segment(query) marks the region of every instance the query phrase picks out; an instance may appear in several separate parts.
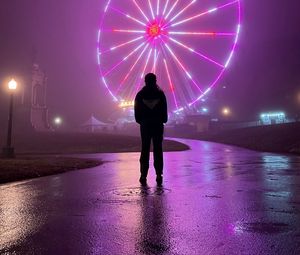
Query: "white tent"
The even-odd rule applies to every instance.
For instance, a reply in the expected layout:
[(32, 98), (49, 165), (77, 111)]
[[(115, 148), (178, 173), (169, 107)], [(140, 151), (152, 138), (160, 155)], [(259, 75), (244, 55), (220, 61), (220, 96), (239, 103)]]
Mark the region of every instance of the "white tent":
[(81, 130), (87, 132), (92, 132), (103, 131), (107, 130), (111, 128), (111, 125), (107, 123), (105, 123), (97, 119), (92, 115), (89, 119), (80, 126)]

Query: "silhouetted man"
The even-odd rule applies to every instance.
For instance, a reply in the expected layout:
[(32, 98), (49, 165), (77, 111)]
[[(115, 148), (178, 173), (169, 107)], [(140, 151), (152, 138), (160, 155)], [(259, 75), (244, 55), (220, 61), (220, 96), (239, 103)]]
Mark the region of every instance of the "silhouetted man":
[(142, 147), (140, 159), (140, 169), (141, 175), (139, 180), (142, 185), (146, 185), (149, 166), (150, 148), (151, 140), (153, 141), (153, 145), (154, 167), (157, 175), (156, 180), (158, 185), (162, 185), (163, 163), (163, 152), (162, 147), (164, 127), (164, 123), (166, 123), (168, 119), (166, 98), (164, 93), (156, 83), (156, 76), (152, 73), (148, 73), (145, 77), (145, 86), (140, 90), (136, 96), (134, 108), (135, 112), (135, 121), (140, 124)]

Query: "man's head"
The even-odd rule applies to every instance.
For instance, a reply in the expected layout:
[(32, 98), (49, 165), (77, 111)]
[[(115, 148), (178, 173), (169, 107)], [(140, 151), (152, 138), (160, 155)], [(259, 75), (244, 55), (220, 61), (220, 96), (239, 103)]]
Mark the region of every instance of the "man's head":
[(156, 75), (152, 73), (148, 73), (145, 77), (145, 82), (146, 86), (155, 86), (156, 84)]

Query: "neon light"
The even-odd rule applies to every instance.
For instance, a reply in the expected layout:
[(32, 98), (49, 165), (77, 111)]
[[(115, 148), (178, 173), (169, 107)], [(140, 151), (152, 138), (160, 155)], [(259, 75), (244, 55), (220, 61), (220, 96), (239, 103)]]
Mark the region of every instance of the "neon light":
[(170, 19), (170, 23), (171, 22), (179, 16), (185, 11), (193, 4), (197, 1), (195, 0), (194, 0), (191, 2), (178, 13), (172, 18)]
[(151, 2), (152, 1), (148, 0), (149, 7), (151, 11), (152, 18), (155, 19), (154, 13)]
[(173, 96), (174, 101), (176, 108), (177, 109), (178, 109), (178, 105), (175, 94), (174, 87), (174, 86), (171, 79), (169, 71), (167, 64), (166, 59), (164, 59), (164, 62), (167, 75), (169, 83), (169, 85), (171, 89)]
[(168, 6), (169, 2), (169, 0), (167, 0), (163, 11), (163, 15), (164, 15)]
[(210, 62), (211, 62), (222, 68), (224, 68), (224, 66), (208, 57), (201, 53), (193, 49), (182, 43), (177, 40), (174, 39), (170, 37), (169, 39), (175, 43), (183, 47), (196, 54)]
[[(213, 87), (217, 85), (233, 58), (241, 30), (241, 0), (225, 0), (213, 2), (224, 2), (201, 11), (203, 5), (202, 1), (192, 0), (181, 1), (177, 0), (146, 0), (131, 0), (123, 1), (118, 10), (118, 1), (105, 0), (105, 7), (102, 12), (103, 16), (101, 19), (97, 37), (97, 62), (99, 66), (99, 75), (104, 86), (112, 97), (114, 101), (133, 100), (135, 91), (139, 89), (143, 76), (147, 70), (156, 73), (160, 84), (167, 84), (166, 96), (172, 100), (172, 109), (177, 114), (181, 113), (200, 100), (206, 99)], [(220, 20), (223, 8), (232, 8), (238, 15), (227, 15), (222, 26), (215, 26), (213, 32), (207, 24), (211, 24), (206, 18), (210, 21)], [(202, 40), (208, 39), (213, 38), (220, 46), (216, 55), (212, 46), (201, 50)], [(112, 52), (119, 50), (120, 54), (103, 54)], [(181, 81), (175, 88), (173, 82), (175, 81)], [(192, 20), (194, 29), (187, 24)], [(233, 19), (236, 25), (233, 32), (232, 29)], [(124, 27), (127, 18), (128, 27)], [(227, 52), (229, 41), (231, 45)], [(198, 64), (201, 60), (201, 70)], [(173, 28), (180, 25), (180, 29)], [(221, 47), (223, 42), (226, 47)], [(187, 13), (195, 13), (191, 15)], [(220, 24), (217, 22), (212, 24)]]
[(120, 61), (115, 65), (108, 71), (103, 75), (104, 77), (111, 73), (114, 70), (120, 65), (124, 62), (131, 56), (146, 43), (144, 42), (142, 43), (136, 48), (132, 51)]
[(173, 27), (177, 26), (177, 25), (185, 23), (189, 21), (200, 17), (211, 13), (223, 8), (227, 7), (236, 3), (239, 3), (239, 0), (235, 0), (235, 1), (230, 2), (226, 4), (220, 6), (206, 11), (191, 17), (178, 22), (171, 25)]
[(170, 31), (169, 34), (174, 35), (195, 35), (212, 36), (234, 36), (237, 34), (235, 33), (230, 33), (214, 32), (191, 32), (175, 31)]
[(155, 23), (151, 25), (148, 28), (147, 33), (149, 36), (154, 38), (155, 37), (159, 36), (161, 33), (161, 26), (160, 28), (159, 24)]
[(131, 0), (133, 1), (135, 5), (142, 14), (146, 20), (147, 21), (149, 22), (149, 19), (148, 18), (140, 7), (137, 3), (136, 0)]
[(183, 65), (174, 53), (170, 47), (166, 44), (165, 45), (165, 46), (171, 54), (176, 61), (184, 71), (188, 77), (192, 82), (198, 89), (202, 94), (202, 91), (198, 85), (194, 80), (191, 75)]
[(141, 36), (139, 37), (124, 43), (118, 45), (110, 48), (111, 52), (112, 51), (116, 49), (132, 43), (139, 40), (143, 38), (143, 36)]
[(131, 67), (129, 71), (119, 85), (118, 90), (117, 88), (116, 93), (118, 93), (125, 81), (126, 81), (133, 70), (134, 68), (137, 64), (143, 55), (147, 48), (148, 48), (149, 44), (148, 43), (140, 54), (135, 62)]
[(118, 45), (111, 47), (111, 48), (101, 52), (99, 52), (99, 54), (103, 54), (107, 52), (113, 51), (114, 50), (125, 46), (133, 43), (134, 42), (138, 41), (144, 38), (145, 37), (141, 36), (139, 37), (138, 37), (134, 39)]
[[(149, 52), (145, 65), (141, 76), (140, 79), (142, 80), (144, 77), (147, 66), (152, 53), (152, 48)], [(141, 83), (139, 83), (136, 88), (135, 94), (137, 93), (141, 85)]]
[(104, 11), (105, 12), (107, 12), (107, 10), (110, 4), (111, 0), (109, 0), (106, 5)]
[(111, 9), (117, 12), (118, 13), (119, 13), (136, 22), (144, 26), (145, 26), (147, 25), (143, 22), (135, 18), (130, 15), (123, 12), (113, 7), (108, 7)]
[(99, 39), (97, 39), (99, 44), (100, 40), (101, 32), (102, 31), (98, 30), (98, 34), (97, 38)]
[(179, 0), (177, 0), (173, 5), (168, 13), (165, 18), (166, 20), (168, 17), (172, 12), (176, 6)]
[(157, 54), (157, 50), (155, 46), (154, 55), (153, 62), (152, 73), (155, 73), (156, 71), (156, 66)]
[(132, 30), (128, 29), (130, 30), (118, 29), (113, 29), (113, 32), (117, 32), (132, 33), (143, 33), (141, 34), (147, 33), (143, 30)]
[(210, 13), (214, 12), (218, 10), (218, 8), (214, 8), (207, 11)]

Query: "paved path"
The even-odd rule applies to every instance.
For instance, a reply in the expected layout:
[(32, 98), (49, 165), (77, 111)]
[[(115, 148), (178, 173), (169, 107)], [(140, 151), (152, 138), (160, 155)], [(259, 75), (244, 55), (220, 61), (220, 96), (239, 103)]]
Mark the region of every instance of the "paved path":
[(105, 154), (88, 155), (108, 161), (103, 165), (93, 169), (70, 172), (64, 174), (0, 186), (0, 254), (169, 254), (265, 254), (300, 254), (300, 157), (255, 152), (225, 145), (189, 140), (181, 140), (192, 147), (191, 151), (165, 153), (165, 180), (162, 188), (156, 187), (153, 168), (151, 172), (147, 188), (141, 188), (138, 183), (138, 153)]

